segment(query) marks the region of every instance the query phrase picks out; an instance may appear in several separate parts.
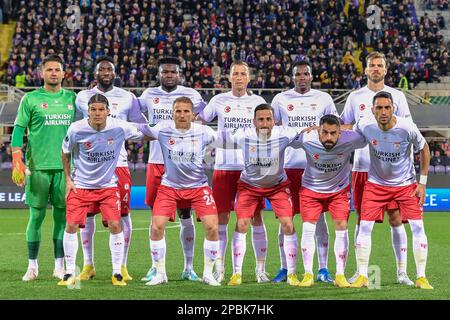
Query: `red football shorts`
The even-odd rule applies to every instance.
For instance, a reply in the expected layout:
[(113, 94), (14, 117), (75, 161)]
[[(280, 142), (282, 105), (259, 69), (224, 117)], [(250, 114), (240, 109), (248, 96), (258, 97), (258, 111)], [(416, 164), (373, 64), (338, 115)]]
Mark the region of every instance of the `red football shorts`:
[(423, 217), (423, 209), (419, 204), (419, 198), (416, 196), (411, 196), (417, 187), (416, 183), (410, 185), (397, 187), (388, 186), (384, 186), (369, 182), (367, 182), (365, 186), (362, 204), (361, 220), (372, 221), (383, 221), (385, 207), (389, 202), (394, 201), (398, 206), (402, 220), (421, 220)]
[[(161, 184), (162, 178), (165, 171), (165, 168), (163, 164), (157, 164), (147, 163), (146, 184), (146, 193), (145, 204), (150, 207), (153, 208), (155, 204), (156, 199), (158, 190)], [(189, 208), (189, 204), (181, 200), (176, 208)]]
[(177, 189), (162, 185), (158, 189), (157, 195), (152, 212), (153, 216), (165, 216), (169, 217), (170, 221), (175, 221), (175, 212), (177, 207), (183, 202), (189, 205), (189, 207), (194, 209), (198, 220), (207, 215), (217, 215), (217, 209), (212, 192), (209, 186), (190, 189)]
[[(128, 167), (116, 167), (115, 174), (117, 175), (118, 181), (117, 183), (121, 202), (121, 215), (124, 216), (129, 214), (130, 210), (130, 206), (131, 188), (132, 184), (131, 177)], [(88, 216), (92, 216), (100, 212), (99, 205), (93, 204), (88, 211)]]
[(333, 220), (348, 220), (350, 212), (350, 186), (347, 187), (337, 192), (331, 193), (319, 193), (303, 187), (300, 188), (300, 204), (302, 220), (305, 222), (317, 222), (322, 212), (329, 211)]
[[(240, 178), (241, 172), (240, 170), (235, 170), (231, 171), (225, 170), (214, 170), (212, 184), (213, 193), (216, 200), (216, 204), (218, 213), (224, 213), (229, 212), (234, 210), (234, 204), (238, 187), (238, 183)], [(265, 202), (263, 198), (255, 210), (262, 211), (265, 207)]]
[[(364, 187), (368, 180), (368, 172), (361, 172), (353, 171), (352, 174), (352, 179), (353, 201), (353, 205), (355, 209), (359, 212), (361, 212)], [(398, 204), (394, 201), (391, 202), (386, 205), (385, 209), (388, 210), (393, 210), (398, 209)]]
[(289, 187), (291, 191), (294, 214), (296, 214), (300, 213), (299, 192), (301, 184), (302, 178), (303, 172), (304, 174), (304, 169), (285, 168), (285, 171), (287, 176), (291, 183)]
[(238, 187), (238, 192), (236, 208), (236, 213), (238, 218), (252, 218), (255, 212), (260, 205), (260, 204), (266, 197), (270, 202), (277, 217), (293, 217), (293, 207), (291, 193), (289, 186), (291, 182), (288, 180), (276, 186), (269, 188), (260, 188), (252, 186), (239, 180)]
[(85, 226), (87, 213), (92, 206), (97, 206), (101, 213), (103, 221), (120, 221), (121, 216), (120, 211), (120, 197), (118, 187), (110, 187), (112, 188), (96, 189), (83, 189), (77, 188), (76, 193), (72, 191), (69, 193), (66, 204), (66, 216), (67, 224), (77, 224), (82, 228)]

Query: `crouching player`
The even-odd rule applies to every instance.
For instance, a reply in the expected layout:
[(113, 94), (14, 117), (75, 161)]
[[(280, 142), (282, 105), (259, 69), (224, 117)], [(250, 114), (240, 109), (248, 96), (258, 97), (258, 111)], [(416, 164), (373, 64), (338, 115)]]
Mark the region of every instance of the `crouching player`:
[[(66, 273), (58, 285), (71, 285), (75, 283), (75, 267), (78, 244), (77, 232), (79, 227), (85, 227), (88, 209), (93, 205), (98, 205), (101, 211), (102, 219), (107, 222), (110, 233), (109, 247), (111, 252), (113, 271), (112, 284), (118, 286), (125, 286), (126, 284), (121, 273), (124, 248), (124, 237), (121, 225), (120, 200), (115, 171), (122, 146), (127, 139), (140, 140), (144, 136), (133, 126), (125, 121), (108, 117), (109, 111), (109, 104), (107, 98), (100, 94), (95, 94), (90, 99), (88, 103), (89, 118), (75, 122), (70, 126), (62, 146), (62, 157), (66, 181), (66, 198), (67, 204), (66, 217), (67, 223), (63, 241), (66, 265)], [(71, 173), (70, 166), (72, 154), (74, 161), (74, 169)]]

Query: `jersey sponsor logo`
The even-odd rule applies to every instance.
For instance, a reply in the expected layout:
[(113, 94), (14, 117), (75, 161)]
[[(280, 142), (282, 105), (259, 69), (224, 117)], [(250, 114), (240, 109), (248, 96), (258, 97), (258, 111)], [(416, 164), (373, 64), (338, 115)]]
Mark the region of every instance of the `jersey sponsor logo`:
[(374, 146), (377, 146), (378, 145), (378, 141), (376, 139), (372, 139), (370, 143)]
[(360, 111), (364, 111), (366, 107), (365, 104), (360, 104), (359, 109)]
[(319, 160), (320, 157), (319, 154), (315, 153), (314, 155), (313, 153), (313, 159), (315, 160)]
[(114, 139), (112, 138), (108, 138), (107, 140), (107, 144), (110, 145), (112, 145), (114, 143)]
[(155, 104), (159, 104), (160, 100), (159, 97), (155, 97), (153, 100), (154, 105)]
[(44, 102), (41, 104), (41, 108), (43, 109), (47, 109), (48, 108), (48, 104)]
[(89, 141), (87, 141), (83, 143), (83, 145), (85, 149), (89, 149), (93, 147), (93, 143)]
[(175, 138), (174, 140), (171, 136), (171, 138), (169, 138), (168, 143), (170, 145), (174, 145), (175, 143)]
[(229, 113), (231, 111), (231, 107), (230, 106), (226, 106), (224, 109), (225, 114), (226, 113)]
[(68, 104), (67, 106), (68, 110), (73, 110), (73, 105), (72, 104)]
[(291, 104), (290, 103), (287, 107), (288, 112), (289, 111), (293, 111), (294, 110), (294, 106)]

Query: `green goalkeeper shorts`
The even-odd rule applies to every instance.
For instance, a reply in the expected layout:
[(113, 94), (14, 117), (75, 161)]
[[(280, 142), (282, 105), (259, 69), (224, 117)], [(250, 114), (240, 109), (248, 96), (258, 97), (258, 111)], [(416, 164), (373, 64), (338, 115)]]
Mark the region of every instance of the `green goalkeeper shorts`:
[(26, 204), (32, 207), (42, 208), (47, 207), (50, 198), (51, 204), (55, 207), (63, 208), (66, 207), (65, 198), (65, 178), (63, 170), (37, 170), (35, 171), (31, 171), (30, 175), (26, 177), (26, 185), (25, 189), (26, 193)]

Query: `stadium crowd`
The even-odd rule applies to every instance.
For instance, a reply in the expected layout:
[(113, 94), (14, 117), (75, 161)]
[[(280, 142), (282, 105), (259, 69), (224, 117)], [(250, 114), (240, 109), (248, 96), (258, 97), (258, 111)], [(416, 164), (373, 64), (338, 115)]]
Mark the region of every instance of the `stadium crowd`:
[[(275, 3), (255, 1), (189, 1), (135, 0), (122, 3), (117, 0), (36, 0), (16, 2), (11, 16), (18, 20), (10, 56), (2, 82), (18, 86), (40, 86), (42, 80), (37, 68), (45, 55), (54, 52), (63, 54), (66, 62), (66, 76), (63, 85), (67, 87), (87, 87), (93, 79), (93, 63), (99, 55), (111, 55), (114, 59), (121, 87), (147, 87), (156, 84), (157, 59), (163, 55), (174, 55), (181, 58), (185, 85), (194, 88), (216, 88), (229, 87), (226, 78), (233, 60), (245, 60), (253, 70), (250, 88), (281, 88), (294, 87), (288, 73), (295, 62), (310, 57), (314, 73), (314, 86), (318, 88), (358, 89), (365, 84), (365, 77), (356, 67), (355, 50), (361, 50), (359, 57), (364, 67), (367, 46), (384, 53), (391, 63), (385, 81), (387, 85), (415, 87), (419, 81), (436, 82), (449, 71), (449, 44), (445, 43), (440, 31), (446, 23), (440, 14), (436, 19), (425, 16), (418, 19), (413, 0), (376, 2), (384, 8), (381, 14), (381, 30), (369, 30), (366, 26), (365, 8), (357, 1), (332, 0), (326, 1), (279, 1)], [(72, 4), (81, 7), (79, 28), (73, 20), (76, 13), (70, 9)], [(431, 6), (438, 8), (448, 6), (447, 1), (428, 1)]]

